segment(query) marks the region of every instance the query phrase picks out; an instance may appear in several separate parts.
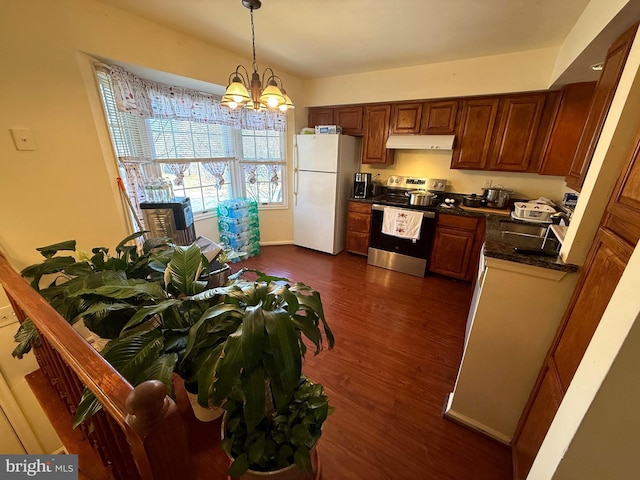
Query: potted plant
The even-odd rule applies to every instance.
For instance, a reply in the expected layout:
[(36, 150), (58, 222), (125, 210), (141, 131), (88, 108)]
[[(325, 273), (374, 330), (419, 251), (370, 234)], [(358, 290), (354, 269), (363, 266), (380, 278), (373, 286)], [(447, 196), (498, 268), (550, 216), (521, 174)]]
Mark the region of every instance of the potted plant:
[[(75, 240), (38, 248), (46, 260), (21, 271), (23, 276), (31, 279), (31, 284), (69, 323), (74, 324), (82, 320), (88, 329), (100, 338), (109, 340), (100, 354), (134, 386), (146, 380), (155, 379), (164, 382), (169, 393), (173, 393), (172, 376), (174, 372), (182, 373), (186, 366), (181, 362), (187, 341), (188, 330), (216, 300), (215, 294), (197, 299), (191, 298), (206, 290), (212, 279), (205, 278), (210, 266), (197, 245), (186, 247), (175, 246), (166, 239), (145, 240), (139, 253), (137, 246), (125, 244), (140, 236), (142, 232), (124, 238), (116, 248), (116, 255), (112, 257), (106, 247), (93, 248), (91, 256), (83, 252), (76, 252)], [(12, 355), (22, 358), (38, 340), (38, 333), (28, 319), (20, 326), (15, 338), (18, 344)], [(85, 390), (74, 421), (78, 425), (100, 409), (100, 405), (89, 390)], [(52, 276), (47, 286), (40, 288), (45, 276)], [(235, 253), (227, 249), (225, 258), (232, 258)]]
[[(313, 473), (312, 450), (320, 437), (322, 425), (331, 410), (321, 385), (312, 383), (302, 375), (302, 362), (307, 350), (304, 337), (314, 345), (314, 355), (322, 351), (323, 334), (330, 349), (334, 344), (334, 337), (325, 319), (320, 294), (302, 283), (292, 284), (288, 279), (269, 276), (259, 271), (242, 270), (227, 286), (214, 290), (222, 295), (221, 302), (210, 308), (190, 330), (185, 357), (196, 369), (202, 395), (208, 382), (207, 394), (212, 404), (223, 406), (227, 411), (223, 423), (223, 447), (232, 459), (228, 475), (242, 478), (285, 469), (288, 475), (297, 472), (302, 479)], [(254, 280), (245, 280), (245, 275), (255, 275)]]

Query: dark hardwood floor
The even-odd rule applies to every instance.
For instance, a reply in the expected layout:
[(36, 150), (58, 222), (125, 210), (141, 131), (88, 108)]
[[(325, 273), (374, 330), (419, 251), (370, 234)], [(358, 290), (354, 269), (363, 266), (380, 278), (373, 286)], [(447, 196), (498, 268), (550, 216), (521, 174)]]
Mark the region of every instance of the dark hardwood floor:
[(324, 385), (335, 411), (325, 424), (319, 448), (324, 480), (402, 480), (407, 479), (508, 480), (512, 478), (510, 449), (443, 418), (442, 411), (446, 395), (452, 390), (462, 353), (466, 318), (472, 292), (469, 284), (432, 276), (423, 279), (367, 265), (366, 258), (345, 253), (333, 256), (293, 246), (263, 246), (260, 255), (232, 265), (234, 271), (244, 266), (305, 283), (321, 293), (327, 319), (336, 337), (335, 349), (307, 357), (303, 370), (311, 379)]

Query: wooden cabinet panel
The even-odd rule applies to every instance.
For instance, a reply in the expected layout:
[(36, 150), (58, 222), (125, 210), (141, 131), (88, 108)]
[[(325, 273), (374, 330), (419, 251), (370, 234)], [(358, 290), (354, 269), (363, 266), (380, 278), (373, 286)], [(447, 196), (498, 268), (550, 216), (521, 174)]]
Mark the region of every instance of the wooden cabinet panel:
[(552, 357), (555, 362), (561, 384), (566, 391), (577, 368), (616, 287), (630, 255), (630, 251), (618, 240), (613, 235), (601, 230), (598, 235), (595, 247), (592, 252), (588, 267), (588, 271), (581, 285), (581, 289), (570, 311), (560, 339)]
[(440, 214), (437, 221), (429, 268), (431, 272), (469, 281), (474, 278), (478, 262), (478, 257), (484, 235), (484, 219), (476, 217), (469, 217), (454, 215)]
[(334, 112), (333, 108), (319, 107), (309, 108), (308, 119), (308, 126), (312, 128), (319, 125), (334, 125)]
[(350, 201), (348, 204), (348, 212), (354, 212), (363, 213), (371, 215), (372, 209), (372, 204), (367, 202)]
[(406, 103), (402, 104), (392, 104), (391, 124), (390, 133), (393, 134), (419, 134), (422, 115), (423, 103)]
[(455, 134), (455, 129), (458, 110), (458, 100), (449, 100), (451, 101), (429, 102), (424, 103), (420, 132), (426, 134)]
[(351, 106), (347, 107), (335, 107), (333, 113), (334, 123), (342, 128), (342, 133), (346, 135), (360, 136), (363, 132), (363, 106)]
[(391, 114), (391, 105), (378, 105), (374, 106), (364, 106), (363, 145), (362, 164), (381, 164), (388, 165), (393, 164), (395, 150), (390, 150), (386, 149), (386, 142), (389, 134), (389, 130)]
[(469, 265), (474, 238), (474, 232), (443, 227), (438, 227), (435, 232), (433, 248), (431, 258), (430, 271), (451, 277), (464, 279)]
[(462, 100), (461, 105), (461, 113), (460, 120), (457, 130), (457, 144), (453, 152), (451, 168), (470, 169), (482, 169), (486, 167), (491, 145), (491, 135), (495, 125), (499, 102), (499, 98), (482, 98), (478, 99)]
[(493, 149), (490, 159), (489, 170), (524, 172), (528, 170), (536, 136), (542, 115), (546, 94), (541, 93), (506, 97), (500, 100), (498, 125), (494, 135)]
[(600, 78), (597, 83), (585, 126), (582, 132), (576, 152), (566, 179), (567, 186), (575, 190), (580, 191), (588, 170), (607, 115), (610, 107), (629, 53), (637, 27), (637, 23), (618, 39), (610, 48), (607, 54), (604, 67)]
[(531, 405), (528, 414), (529, 419), (513, 447), (514, 479), (525, 479), (558, 409), (563, 395), (555, 374), (556, 373), (545, 364), (544, 373), (536, 391), (535, 400)]
[(309, 109), (308, 120), (308, 127), (314, 127), (320, 125), (339, 125), (342, 129), (342, 133), (346, 135), (352, 135), (357, 136), (362, 135), (363, 123), (363, 107), (359, 105), (354, 106), (336, 107), (313, 107)]
[(640, 155), (640, 137), (632, 154), (632, 160), (616, 185), (615, 193), (608, 206), (604, 222), (605, 227), (623, 239), (631, 245), (636, 245), (640, 238), (640, 170), (638, 158)]
[(582, 82), (584, 83), (569, 84), (562, 89), (559, 103), (553, 117), (542, 154), (542, 158), (538, 173), (543, 175), (566, 176), (569, 172), (588, 114), (596, 84), (596, 82)]
[(348, 228), (350, 231), (354, 231), (362, 233), (369, 233), (370, 229), (371, 218), (371, 214), (367, 214), (354, 212), (348, 212)]
[(347, 225), (346, 246), (347, 251), (367, 256), (368, 252), (369, 236), (371, 222), (371, 210), (372, 206), (370, 203), (362, 202), (348, 201)]

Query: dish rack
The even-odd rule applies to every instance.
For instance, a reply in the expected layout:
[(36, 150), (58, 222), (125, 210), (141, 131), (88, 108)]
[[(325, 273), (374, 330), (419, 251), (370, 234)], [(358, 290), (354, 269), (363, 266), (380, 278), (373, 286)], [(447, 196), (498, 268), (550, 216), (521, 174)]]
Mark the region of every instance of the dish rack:
[(552, 214), (557, 212), (554, 208), (547, 205), (541, 204), (521, 202), (515, 202), (514, 205), (513, 217), (517, 219), (544, 222), (548, 222)]

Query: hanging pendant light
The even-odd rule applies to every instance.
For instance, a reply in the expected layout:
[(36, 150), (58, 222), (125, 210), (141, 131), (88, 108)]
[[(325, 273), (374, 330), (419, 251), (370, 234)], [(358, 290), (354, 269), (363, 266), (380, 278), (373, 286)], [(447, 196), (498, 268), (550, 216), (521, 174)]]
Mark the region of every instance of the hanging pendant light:
[(242, 0), (242, 5), (250, 10), (252, 45), (252, 67), (253, 71), (250, 78), (246, 68), (241, 65), (237, 66), (235, 72), (230, 75), (228, 86), (221, 101), (221, 105), (234, 109), (239, 108), (246, 108), (256, 110), (264, 110), (268, 109), (284, 111), (295, 108), (291, 100), (283, 89), (281, 79), (275, 75), (271, 68), (266, 68), (261, 77), (258, 71), (255, 50), (255, 39), (253, 15), (253, 11), (261, 7), (261, 0)]

